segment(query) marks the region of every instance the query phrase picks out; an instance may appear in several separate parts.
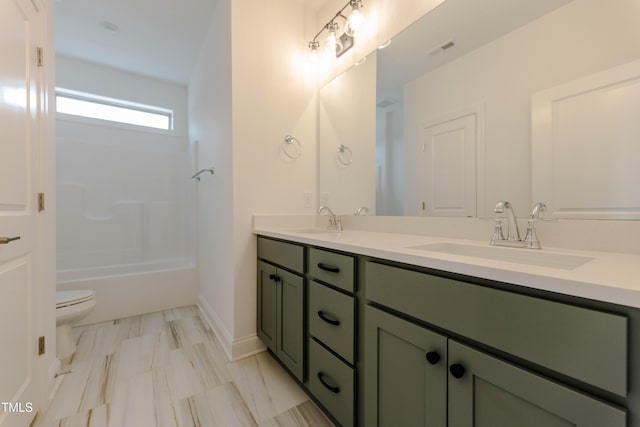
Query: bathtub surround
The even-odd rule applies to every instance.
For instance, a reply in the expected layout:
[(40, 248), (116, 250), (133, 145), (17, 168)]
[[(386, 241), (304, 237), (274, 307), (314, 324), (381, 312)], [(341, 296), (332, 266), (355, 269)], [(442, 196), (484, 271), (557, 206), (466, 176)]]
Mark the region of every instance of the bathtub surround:
[(186, 88), (181, 86), (66, 57), (57, 57), (57, 87), (170, 109), (174, 112), (173, 130), (165, 131), (58, 114), (56, 136), (58, 172), (57, 176), (58, 198), (57, 255), (58, 271), (63, 275), (72, 270), (87, 270), (84, 278), (91, 277), (91, 269), (172, 260), (188, 265), (193, 253), (193, 187), (186, 121)]
[(197, 287), (194, 256), (195, 184), (190, 178), (192, 174), (191, 146), (188, 142), (186, 114), (186, 87), (153, 79), (59, 55), (56, 64), (58, 87), (174, 110), (174, 129), (166, 132), (62, 115), (57, 116), (56, 151), (58, 168), (57, 179), (57, 283), (60, 290), (89, 289), (94, 291), (99, 302), (96, 308), (82, 323), (91, 323), (196, 303)]

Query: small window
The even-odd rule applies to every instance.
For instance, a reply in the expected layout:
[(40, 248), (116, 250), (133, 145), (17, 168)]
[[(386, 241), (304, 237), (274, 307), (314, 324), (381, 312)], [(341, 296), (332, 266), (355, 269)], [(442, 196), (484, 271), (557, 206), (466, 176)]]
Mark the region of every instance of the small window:
[(56, 111), (60, 113), (89, 118), (166, 130), (173, 130), (173, 111), (166, 109), (120, 100), (58, 88), (56, 88)]

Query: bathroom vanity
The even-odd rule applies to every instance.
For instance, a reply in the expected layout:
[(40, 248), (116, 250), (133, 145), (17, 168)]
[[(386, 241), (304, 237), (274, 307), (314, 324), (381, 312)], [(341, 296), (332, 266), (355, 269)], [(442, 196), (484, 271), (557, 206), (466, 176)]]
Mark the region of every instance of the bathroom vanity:
[(344, 426), (511, 426), (515, 425), (548, 426), (640, 427), (640, 370), (635, 362), (640, 356), (640, 286), (631, 273), (637, 269), (637, 256), (578, 253), (558, 254), (560, 261), (554, 264), (554, 253), (531, 251), (532, 262), (516, 249), (515, 258), (504, 261), (502, 252), (486, 254), (481, 244), (420, 236), (350, 230), (341, 233), (313, 230), (288, 231), (261, 229), (258, 233), (258, 333), (281, 362), (334, 421)]

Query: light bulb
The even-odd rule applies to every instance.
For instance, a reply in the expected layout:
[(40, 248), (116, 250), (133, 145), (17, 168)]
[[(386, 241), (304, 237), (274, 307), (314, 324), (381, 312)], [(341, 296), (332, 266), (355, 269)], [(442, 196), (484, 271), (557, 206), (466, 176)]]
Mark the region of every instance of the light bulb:
[(338, 53), (342, 51), (343, 48), (342, 43), (336, 35), (336, 31), (338, 27), (334, 22), (329, 25), (329, 33), (326, 44), (327, 46), (327, 52), (329, 56), (334, 58)]
[(356, 37), (362, 29), (364, 22), (365, 18), (360, 11), (360, 0), (352, 0), (352, 12), (348, 18), (345, 25), (345, 33), (352, 37)]
[(315, 41), (309, 43), (309, 47), (311, 50), (311, 59), (312, 63), (317, 63), (318, 61), (318, 56), (319, 42)]

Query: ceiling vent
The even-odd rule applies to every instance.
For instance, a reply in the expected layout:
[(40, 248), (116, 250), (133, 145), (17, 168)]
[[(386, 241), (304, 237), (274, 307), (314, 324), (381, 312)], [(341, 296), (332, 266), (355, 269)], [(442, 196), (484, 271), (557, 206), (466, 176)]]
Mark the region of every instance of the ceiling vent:
[(396, 103), (396, 101), (392, 99), (384, 99), (376, 104), (378, 108), (382, 108), (383, 109), (388, 107)]
[(435, 48), (430, 51), (429, 50), (429, 55), (434, 56), (439, 54), (445, 51), (446, 50), (451, 48), (455, 46), (455, 41), (451, 40)]

